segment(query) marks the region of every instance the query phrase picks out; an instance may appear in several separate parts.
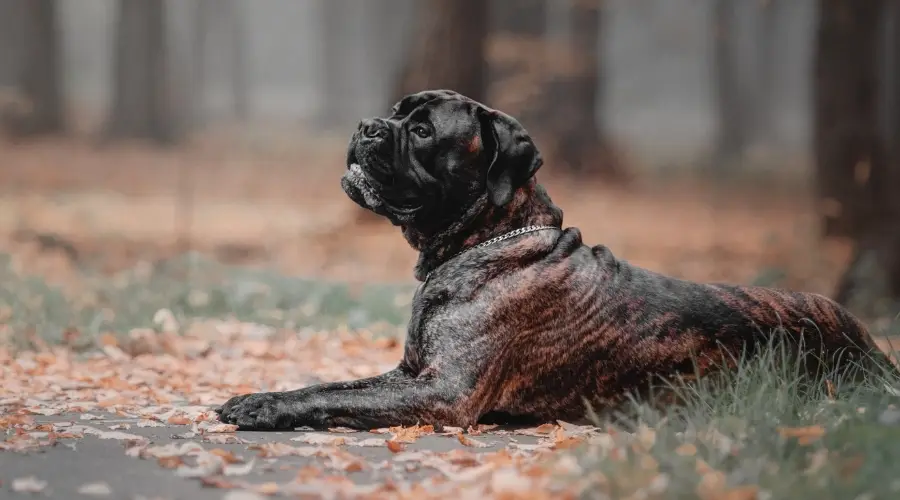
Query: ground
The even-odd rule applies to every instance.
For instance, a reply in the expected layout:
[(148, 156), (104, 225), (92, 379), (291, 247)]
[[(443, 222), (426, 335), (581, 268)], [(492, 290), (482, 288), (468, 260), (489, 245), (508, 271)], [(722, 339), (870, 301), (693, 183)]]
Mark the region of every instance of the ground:
[[(0, 432), (0, 497), (37, 495), (64, 498), (105, 495), (111, 498), (252, 498), (257, 495), (393, 498), (413, 497), (534, 498), (593, 496), (600, 498), (888, 498), (900, 489), (889, 473), (900, 458), (899, 379), (890, 378), (858, 391), (824, 379), (813, 393), (798, 393), (789, 373), (765, 367), (740, 375), (725, 393), (694, 389), (671, 414), (638, 405), (626, 416), (596, 418), (590, 426), (555, 421), (530, 429), (481, 428), (471, 429), (393, 428), (353, 434), (343, 430), (249, 433), (218, 424), (211, 409), (236, 394), (297, 388), (308, 384), (374, 375), (394, 367), (399, 359), (412, 290), (415, 255), (389, 223), (368, 220), (339, 190), (343, 142), (326, 137), (288, 141), (275, 151), (246, 137), (239, 141), (197, 141), (186, 149), (158, 150), (135, 144), (99, 147), (82, 138), (24, 144), (0, 143), (0, 250)], [(816, 217), (802, 184), (739, 181), (724, 188), (692, 179), (659, 177), (622, 188), (566, 178), (546, 167), (538, 177), (565, 212), (565, 224), (581, 227), (587, 244), (607, 244), (618, 257), (655, 270), (695, 280), (758, 283), (829, 293), (848, 255), (846, 244), (816, 238)]]

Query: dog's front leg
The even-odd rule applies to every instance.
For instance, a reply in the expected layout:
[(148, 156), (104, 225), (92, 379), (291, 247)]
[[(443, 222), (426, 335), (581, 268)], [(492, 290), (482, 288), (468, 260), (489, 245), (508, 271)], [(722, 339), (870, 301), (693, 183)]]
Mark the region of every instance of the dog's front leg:
[(378, 376), (353, 381), (323, 384), (288, 392), (258, 393), (234, 397), (217, 410), (223, 422), (237, 424), (243, 429), (290, 429), (301, 426), (322, 427), (342, 426), (363, 429), (401, 425), (428, 424), (462, 426), (476, 423), (478, 417), (475, 407), (460, 386), (440, 377), (415, 376), (399, 368)]

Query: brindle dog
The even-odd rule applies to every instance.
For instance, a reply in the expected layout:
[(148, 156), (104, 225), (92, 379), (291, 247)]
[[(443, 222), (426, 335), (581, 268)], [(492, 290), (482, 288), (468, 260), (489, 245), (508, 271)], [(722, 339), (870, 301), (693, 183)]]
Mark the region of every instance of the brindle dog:
[(644, 393), (654, 379), (712, 371), (745, 354), (752, 355), (774, 335), (804, 343), (833, 369), (843, 369), (855, 361), (886, 360), (861, 323), (835, 302), (821, 295), (758, 287), (695, 283), (644, 270), (617, 258), (604, 245), (586, 246), (577, 227), (562, 228), (563, 214), (534, 177), (543, 159), (528, 133), (514, 118), (452, 91), (436, 89), (407, 96), (394, 106), (390, 117), (363, 120), (350, 140), (342, 188), (354, 202), (389, 219), (420, 254), (414, 276), (422, 282), (415, 294), (403, 358), (395, 369), (373, 378), (317, 385), (289, 392), (251, 394), (234, 397), (217, 410), (222, 421), (250, 429), (343, 426), (366, 429), (394, 425), (431, 424), (463, 427), (484, 421), (578, 419), (586, 413), (586, 400), (596, 409), (606, 408), (630, 393)]

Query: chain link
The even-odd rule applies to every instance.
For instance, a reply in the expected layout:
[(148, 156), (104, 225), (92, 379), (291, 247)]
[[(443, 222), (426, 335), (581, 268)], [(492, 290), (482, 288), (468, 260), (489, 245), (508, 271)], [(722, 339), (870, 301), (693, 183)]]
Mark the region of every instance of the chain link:
[[(472, 250), (485, 247), (520, 235), (541, 230), (550, 229), (559, 229), (554, 226), (545, 226), (533, 225), (517, 229), (480, 243), (457, 253), (445, 261), (445, 263), (450, 261), (462, 254)], [(441, 266), (428, 273), (423, 283), (423, 287), (427, 283), (432, 273), (441, 267)]]

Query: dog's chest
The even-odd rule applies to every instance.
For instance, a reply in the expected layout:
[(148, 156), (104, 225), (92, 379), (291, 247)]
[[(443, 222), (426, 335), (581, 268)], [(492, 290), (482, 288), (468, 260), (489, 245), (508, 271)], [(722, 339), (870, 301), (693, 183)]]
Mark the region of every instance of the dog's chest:
[(413, 297), (411, 318), (408, 325), (405, 352), (405, 362), (411, 369), (418, 371), (430, 366), (439, 358), (453, 357), (455, 351), (465, 349), (467, 343), (481, 334), (483, 324), (485, 320), (483, 312), (486, 308), (481, 297), (467, 293), (454, 283), (449, 286), (440, 282), (427, 282), (418, 288)]

